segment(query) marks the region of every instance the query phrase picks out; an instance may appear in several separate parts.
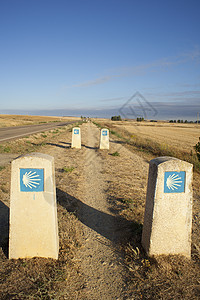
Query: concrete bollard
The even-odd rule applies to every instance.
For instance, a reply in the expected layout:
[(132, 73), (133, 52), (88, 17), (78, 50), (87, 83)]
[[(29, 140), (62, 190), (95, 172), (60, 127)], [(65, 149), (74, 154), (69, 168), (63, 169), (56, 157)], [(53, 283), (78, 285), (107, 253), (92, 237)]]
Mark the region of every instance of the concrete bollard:
[(72, 141), (71, 148), (74, 148), (81, 149), (81, 129), (78, 127), (74, 127), (72, 131)]
[(176, 254), (183, 255), (189, 258), (191, 257), (191, 241), (192, 219), (192, 175), (193, 165), (175, 158), (169, 157), (160, 157), (150, 161), (149, 170), (149, 174), (147, 192), (144, 221), (142, 236), (142, 245), (149, 256), (158, 255), (162, 255)]
[(20, 157), (12, 161), (11, 178), (10, 216), (9, 256), (10, 259), (41, 257), (52, 258), (57, 259), (59, 251), (58, 226), (57, 221), (56, 189), (55, 184), (54, 157), (40, 153), (32, 153)]
[(100, 149), (105, 149), (109, 150), (109, 130), (105, 128), (103, 128), (102, 130), (101, 128), (100, 143)]

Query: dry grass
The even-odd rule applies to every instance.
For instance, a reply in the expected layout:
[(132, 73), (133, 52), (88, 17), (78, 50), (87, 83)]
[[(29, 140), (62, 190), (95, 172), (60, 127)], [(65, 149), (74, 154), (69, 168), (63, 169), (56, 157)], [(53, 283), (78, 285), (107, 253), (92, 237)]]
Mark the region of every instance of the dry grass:
[[(150, 260), (145, 254), (141, 245), (141, 236), (145, 204), (147, 174), (142, 174), (137, 170), (133, 170), (135, 183), (133, 187), (133, 175), (130, 171), (131, 160), (129, 160), (119, 151), (121, 156), (113, 156), (103, 152), (99, 152), (104, 161), (104, 170), (105, 178), (108, 182), (107, 197), (110, 204), (110, 209), (125, 220), (130, 226), (123, 228), (123, 242), (120, 247), (124, 255), (124, 265), (127, 271), (126, 277), (127, 283), (127, 299), (200, 299), (199, 267), (200, 255), (199, 244), (200, 240), (200, 175), (195, 172), (193, 185), (194, 193), (192, 245), (192, 259), (188, 260), (180, 256), (159, 257)], [(79, 222), (73, 213), (77, 210), (76, 203), (71, 196), (77, 188), (77, 183), (80, 176), (77, 159), (77, 152), (72, 151), (65, 159), (64, 164), (62, 152), (56, 169), (59, 233), (60, 248), (58, 261), (43, 258), (8, 260), (5, 254), (8, 249), (8, 237), (0, 236), (0, 298), (4, 300), (9, 299), (87, 299), (84, 290), (84, 279), (81, 274), (79, 262), (76, 261), (76, 252), (81, 247), (82, 235)], [(25, 153), (29, 151), (35, 151), (47, 153), (51, 155), (54, 148), (54, 155), (57, 155), (57, 150), (68, 145), (59, 142), (71, 137), (70, 125), (63, 130), (53, 132), (54, 130), (3, 144), (3, 147), (9, 147), (11, 153)], [(2, 203), (1, 211), (8, 214), (10, 181), (10, 166), (0, 169), (0, 204)], [(123, 129), (118, 129), (119, 135), (111, 135), (116, 142), (121, 142), (133, 152), (138, 153), (147, 161), (151, 158), (147, 152), (139, 151), (133, 144), (129, 143), (131, 133)], [(102, 126), (109, 126), (114, 131), (113, 123), (101, 120)], [(72, 166), (76, 168), (71, 172), (63, 172), (63, 168)]]
[(75, 299), (79, 290), (81, 290), (81, 281), (77, 264), (73, 262), (74, 254), (77, 248), (78, 233), (76, 229), (77, 227), (77, 219), (69, 213), (63, 207), (59, 205), (58, 208), (59, 232), (60, 247), (59, 258), (56, 262), (54, 259), (37, 258), (29, 259), (7, 260), (3, 252), (0, 252), (0, 298), (2, 299), (65, 299), (66, 295), (70, 299)]
[(189, 162), (193, 164), (196, 171), (200, 172), (200, 163), (195, 152), (194, 147), (199, 140), (200, 134), (200, 124), (198, 128), (196, 124), (178, 124), (176, 125), (168, 123), (153, 123), (154, 125), (150, 122), (130, 122), (124, 121), (120, 122), (114, 121), (100, 120), (98, 125), (109, 128), (111, 133), (123, 140), (124, 144), (131, 146), (130, 149), (137, 150), (141, 152), (145, 152), (150, 153), (153, 157), (166, 156), (170, 156), (178, 158)]
[(124, 122), (118, 125), (116, 121), (115, 124), (116, 128), (126, 129), (132, 136), (139, 136), (145, 139), (147, 138), (155, 142), (158, 142), (166, 147), (174, 148), (174, 149), (178, 150), (182, 149), (186, 152), (190, 153), (194, 145), (198, 142), (200, 135), (200, 125), (194, 124), (179, 124), (156, 122), (157, 123), (147, 122)]
[(53, 140), (55, 136), (57, 136), (66, 129), (66, 127), (62, 127), (56, 130), (54, 129), (40, 133), (35, 134), (33, 135), (27, 136), (23, 138), (6, 142), (0, 144), (0, 153), (16, 153), (21, 154), (31, 152), (37, 152), (41, 146), (43, 146), (49, 143)]
[(0, 143), (0, 153), (4, 154), (9, 153), (13, 153), (22, 154), (32, 152), (38, 152), (41, 147), (53, 143), (53, 140), (65, 131), (71, 131), (71, 127), (77, 126), (83, 123), (83, 121), (78, 121), (78, 122), (71, 125), (64, 126), (57, 128), (38, 133), (18, 139), (6, 142)]
[(66, 121), (77, 120), (80, 118), (71, 117), (67, 117), (41, 116), (31, 116), (13, 115), (7, 115), (3, 114), (5, 115), (0, 115), (0, 128), (5, 127), (17, 126), (28, 125), (32, 125), (45, 123), (54, 122), (59, 122)]
[(104, 121), (100, 120), (99, 123), (101, 124), (105, 124), (110, 127), (117, 131), (125, 131), (129, 133), (132, 138), (139, 137), (144, 140), (148, 139), (152, 141), (163, 145), (163, 147), (170, 148), (178, 151), (181, 149), (186, 152), (190, 153), (194, 145), (199, 141), (200, 133), (200, 125), (194, 124), (187, 124), (160, 122), (146, 122), (124, 121), (112, 121), (108, 120)]
[[(0, 226), (1, 230), (0, 239), (0, 299), (65, 299), (78, 299), (83, 292), (84, 280), (81, 275), (79, 269), (79, 265), (74, 258), (77, 251), (81, 246), (81, 231), (77, 219), (72, 211), (77, 210), (68, 195), (59, 189), (61, 181), (70, 191), (70, 186), (73, 190), (73, 180), (63, 172), (56, 168), (58, 213), (59, 235), (59, 259), (57, 260), (42, 258), (7, 260), (8, 250), (8, 226), (10, 179), (10, 164), (0, 170)], [(10, 153), (15, 153), (22, 154), (31, 151), (36, 151), (46, 153), (53, 155), (59, 140), (63, 140), (67, 136), (71, 139), (70, 129), (72, 124), (58, 130), (53, 130), (43, 133), (35, 134), (27, 138), (23, 138), (19, 140), (8, 142), (1, 145), (10, 149)]]

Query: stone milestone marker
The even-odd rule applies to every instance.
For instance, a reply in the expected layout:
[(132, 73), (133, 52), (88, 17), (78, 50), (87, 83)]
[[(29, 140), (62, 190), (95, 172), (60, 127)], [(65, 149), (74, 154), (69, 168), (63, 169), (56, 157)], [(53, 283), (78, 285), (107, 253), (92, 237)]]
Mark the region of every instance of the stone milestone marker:
[(13, 160), (11, 172), (11, 188), (10, 211), (10, 226), (9, 249), (9, 259), (40, 257), (52, 258), (57, 259), (59, 250), (58, 230), (57, 219), (56, 192), (55, 184), (54, 161), (54, 157), (40, 153), (32, 153)]
[(72, 131), (72, 141), (71, 148), (74, 148), (81, 149), (81, 129), (78, 127), (74, 127)]
[(143, 230), (142, 235), (142, 244), (148, 255), (160, 255), (179, 254), (190, 258), (191, 254), (191, 240), (192, 218), (192, 176), (193, 165), (175, 158), (169, 157), (160, 157), (150, 161), (148, 183)]
[(109, 130), (105, 128), (103, 128), (102, 130), (101, 128), (100, 143), (100, 149), (108, 149), (109, 151)]

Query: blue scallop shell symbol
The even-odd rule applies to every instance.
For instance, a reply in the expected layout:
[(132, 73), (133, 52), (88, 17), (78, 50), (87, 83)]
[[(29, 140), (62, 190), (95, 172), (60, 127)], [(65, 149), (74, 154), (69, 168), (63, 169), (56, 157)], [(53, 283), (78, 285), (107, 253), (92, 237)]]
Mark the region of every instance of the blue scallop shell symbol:
[(173, 172), (169, 171), (171, 172), (165, 172), (164, 183), (164, 193), (180, 193), (185, 192), (185, 172), (183, 171), (179, 172), (175, 171)]
[(103, 130), (102, 132), (102, 136), (107, 136), (107, 130)]
[(28, 168), (24, 169), (20, 169), (20, 191), (25, 192), (39, 192), (44, 191), (44, 169), (35, 169)]
[(74, 129), (74, 134), (79, 134), (79, 129)]

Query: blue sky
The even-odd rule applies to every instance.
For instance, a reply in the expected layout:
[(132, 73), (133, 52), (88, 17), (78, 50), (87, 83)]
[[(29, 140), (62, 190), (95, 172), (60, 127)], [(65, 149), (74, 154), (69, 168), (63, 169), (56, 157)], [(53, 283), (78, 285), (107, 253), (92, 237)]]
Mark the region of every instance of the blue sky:
[[(125, 104), (127, 100), (138, 91), (150, 103), (157, 109), (157, 118), (170, 118), (169, 114), (175, 113), (174, 117), (196, 119), (196, 112), (200, 110), (200, 0), (176, 0), (172, 1), (156, 0), (81, 0), (77, 1), (57, 0), (0, 0), (0, 113), (17, 110), (22, 113), (39, 110), (80, 111), (110, 111), (117, 110)], [(189, 106), (191, 111), (187, 114)]]

